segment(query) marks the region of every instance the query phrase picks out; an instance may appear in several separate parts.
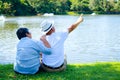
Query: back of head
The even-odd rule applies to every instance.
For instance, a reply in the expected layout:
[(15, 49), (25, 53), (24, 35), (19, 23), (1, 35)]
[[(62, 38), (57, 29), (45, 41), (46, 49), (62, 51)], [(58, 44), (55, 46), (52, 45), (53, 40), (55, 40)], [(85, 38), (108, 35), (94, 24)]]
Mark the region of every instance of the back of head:
[(27, 28), (19, 28), (16, 33), (16, 34), (18, 38), (19, 39), (20, 39), (27, 36), (26, 33), (30, 33), (29, 32)]

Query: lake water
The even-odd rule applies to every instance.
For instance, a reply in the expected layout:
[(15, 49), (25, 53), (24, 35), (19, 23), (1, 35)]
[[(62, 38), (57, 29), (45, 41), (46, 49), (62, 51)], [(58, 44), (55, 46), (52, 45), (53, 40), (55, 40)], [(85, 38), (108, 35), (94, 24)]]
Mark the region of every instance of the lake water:
[[(100, 62), (119, 61), (120, 63), (120, 15), (93, 15), (95, 16), (89, 15), (84, 15), (84, 22), (77, 27), (72, 33), (70, 33), (65, 43), (65, 52), (67, 56), (67, 60), (69, 64), (72, 63), (85, 63)], [(16, 36), (16, 30), (20, 27), (24, 26), (28, 28), (29, 28), (32, 33), (33, 39), (35, 39), (39, 40), (39, 39), (41, 35), (40, 26), (39, 26), (41, 21), (45, 19), (50, 19), (55, 21), (55, 27), (57, 31), (65, 29), (75, 22), (78, 17), (78, 16), (59, 15), (55, 15), (55, 16), (46, 17), (44, 16), (40, 16), (22, 17), (6, 17), (5, 21), (0, 21), (0, 64), (4, 64), (13, 63), (15, 59), (16, 49), (16, 45), (18, 42), (19, 41)]]

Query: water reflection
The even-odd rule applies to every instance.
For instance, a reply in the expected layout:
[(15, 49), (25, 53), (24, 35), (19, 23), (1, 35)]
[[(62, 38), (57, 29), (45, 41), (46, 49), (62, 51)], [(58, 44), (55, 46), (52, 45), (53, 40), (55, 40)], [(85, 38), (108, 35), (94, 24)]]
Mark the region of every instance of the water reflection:
[(6, 20), (5, 16), (1, 15), (0, 18), (0, 27), (4, 27), (4, 24)]
[(4, 21), (0, 21), (0, 27), (4, 27)]

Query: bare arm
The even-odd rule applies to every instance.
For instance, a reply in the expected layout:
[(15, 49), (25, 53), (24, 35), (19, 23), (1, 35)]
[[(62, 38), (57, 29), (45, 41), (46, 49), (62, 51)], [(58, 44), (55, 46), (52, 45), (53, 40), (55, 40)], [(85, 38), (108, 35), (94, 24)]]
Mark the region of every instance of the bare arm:
[(82, 14), (80, 16), (75, 23), (74, 23), (68, 28), (69, 34), (71, 32), (83, 21)]
[(46, 35), (43, 35), (40, 39), (44, 44), (46, 47), (51, 48), (51, 47), (47, 40), (46, 39)]

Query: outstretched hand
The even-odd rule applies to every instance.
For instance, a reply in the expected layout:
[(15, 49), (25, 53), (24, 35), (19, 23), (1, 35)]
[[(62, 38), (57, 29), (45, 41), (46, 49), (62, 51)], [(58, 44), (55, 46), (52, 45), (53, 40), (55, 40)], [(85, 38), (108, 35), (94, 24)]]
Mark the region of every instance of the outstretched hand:
[(82, 13), (78, 19), (77, 18), (77, 23), (79, 23), (83, 22), (83, 16), (82, 18), (83, 14)]
[(82, 13), (75, 23), (72, 24), (68, 29), (69, 33), (73, 31), (82, 21), (83, 23), (83, 16), (82, 18), (83, 14)]

